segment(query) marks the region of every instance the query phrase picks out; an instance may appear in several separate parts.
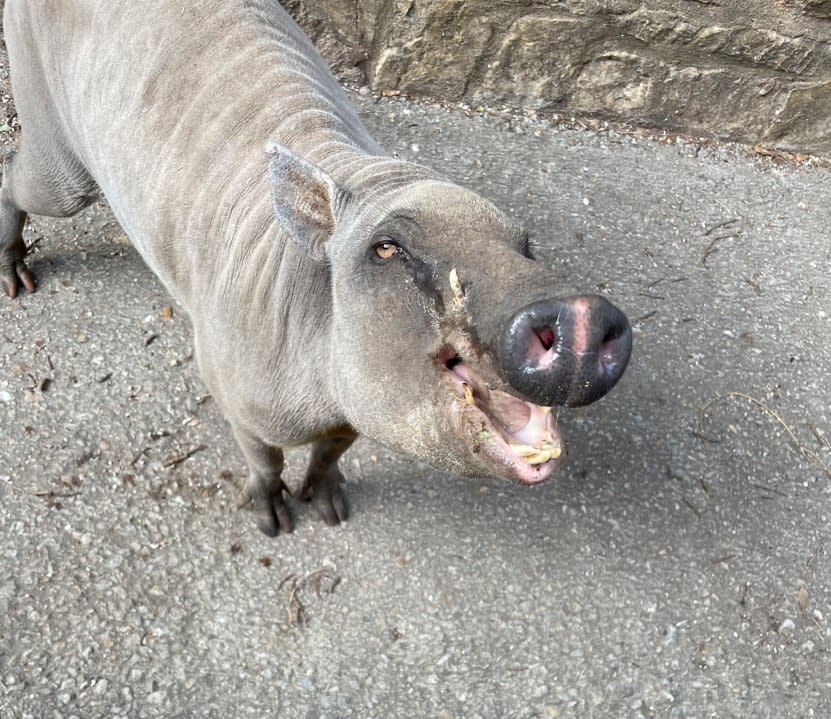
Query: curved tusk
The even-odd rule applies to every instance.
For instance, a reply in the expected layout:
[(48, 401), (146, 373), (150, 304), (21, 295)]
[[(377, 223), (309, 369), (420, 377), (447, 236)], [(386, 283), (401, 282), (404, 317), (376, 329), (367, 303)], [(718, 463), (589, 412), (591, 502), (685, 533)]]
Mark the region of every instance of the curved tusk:
[(465, 293), (458, 276), (457, 270), (454, 267), (449, 274), (449, 282), (454, 298), (454, 308), (456, 311), (460, 311), (464, 308), (465, 300)]

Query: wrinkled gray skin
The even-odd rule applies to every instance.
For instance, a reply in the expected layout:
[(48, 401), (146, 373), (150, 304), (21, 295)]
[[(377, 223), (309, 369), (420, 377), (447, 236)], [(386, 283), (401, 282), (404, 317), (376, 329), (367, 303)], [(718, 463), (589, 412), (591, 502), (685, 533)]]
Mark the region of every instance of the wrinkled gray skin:
[[(529, 258), (522, 230), (484, 199), (445, 181), (427, 169), (388, 158), (367, 133), (321, 58), (283, 9), (270, 0), (144, 0), (6, 0), (4, 21), (16, 102), (23, 130), (21, 148), (6, 162), (0, 198), (0, 282), (8, 296), (35, 289), (35, 278), (25, 263), (21, 232), (27, 213), (69, 217), (103, 194), (138, 251), (192, 318), (197, 358), (204, 380), (230, 422), (251, 469), (247, 492), (262, 530), (270, 534), (292, 529), (281, 478), (284, 446), (315, 443), (304, 491), (328, 523), (338, 523), (347, 513), (336, 460), (360, 432), (445, 469), (472, 475), (497, 474), (527, 482), (545, 479), (559, 460), (518, 468), (516, 457), (500, 457), (476, 405), (487, 406), (491, 390), (509, 406), (503, 413), (547, 417), (527, 391), (518, 394), (507, 383), (498, 356), (507, 320), (529, 302), (557, 294), (543, 271)], [(444, 363), (455, 352), (476, 375), (461, 382)], [(587, 312), (578, 323), (584, 330), (594, 322)], [(563, 404), (588, 401), (563, 394)], [(454, 268), (459, 279), (455, 292), (449, 278)], [(559, 449), (554, 424), (546, 426)]]

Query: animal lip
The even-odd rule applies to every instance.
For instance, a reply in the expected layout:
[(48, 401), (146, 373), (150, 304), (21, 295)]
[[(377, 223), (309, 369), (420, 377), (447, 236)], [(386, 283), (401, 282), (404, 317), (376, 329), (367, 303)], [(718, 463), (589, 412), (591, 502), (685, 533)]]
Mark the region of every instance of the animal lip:
[(515, 397), (509, 393), (493, 389), (471, 365), (463, 359), (453, 347), (448, 345), (435, 356), (441, 378), (448, 383), (455, 399), (454, 410), (461, 430), (469, 439), (473, 453), (495, 465), (495, 472), (525, 484), (536, 484), (548, 478), (560, 463), (563, 450), (556, 422), (549, 407), (542, 407)]

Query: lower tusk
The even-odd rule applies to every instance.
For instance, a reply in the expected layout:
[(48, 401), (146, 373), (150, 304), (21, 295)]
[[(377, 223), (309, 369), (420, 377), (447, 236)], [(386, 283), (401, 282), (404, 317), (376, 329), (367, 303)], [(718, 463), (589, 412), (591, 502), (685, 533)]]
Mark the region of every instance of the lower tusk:
[(545, 443), (539, 448), (527, 445), (510, 444), (510, 445), (515, 454), (529, 464), (534, 465), (543, 464), (552, 459), (556, 459), (560, 457), (562, 453), (561, 447)]
[(468, 384), (463, 384), (463, 388), (465, 400), (466, 404), (475, 404), (474, 396), (473, 392), (471, 388)]

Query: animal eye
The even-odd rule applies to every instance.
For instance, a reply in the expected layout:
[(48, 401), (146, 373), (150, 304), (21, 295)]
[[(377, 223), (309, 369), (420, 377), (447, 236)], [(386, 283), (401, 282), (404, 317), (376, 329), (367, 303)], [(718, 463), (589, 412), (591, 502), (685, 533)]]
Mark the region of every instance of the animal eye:
[(402, 252), (401, 247), (394, 242), (387, 240), (388, 241), (383, 241), (376, 244), (373, 249), (376, 256), (382, 260), (390, 260), (393, 256)]
[(530, 259), (535, 260), (535, 258), (532, 249), (532, 244), (528, 234), (524, 232), (520, 239), (520, 243), (519, 250), (521, 254)]

